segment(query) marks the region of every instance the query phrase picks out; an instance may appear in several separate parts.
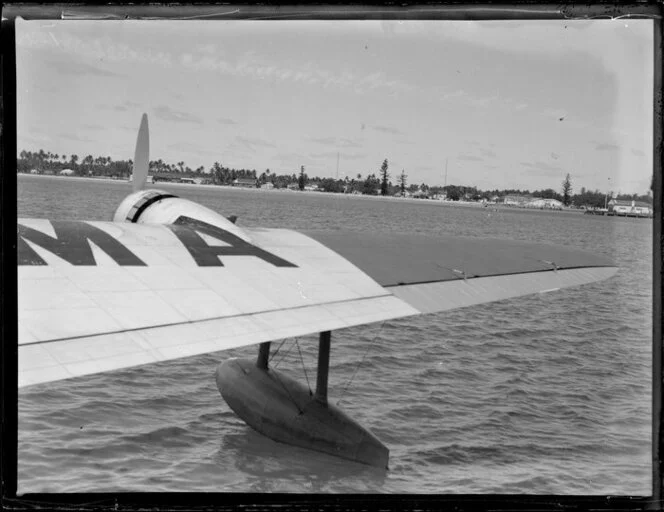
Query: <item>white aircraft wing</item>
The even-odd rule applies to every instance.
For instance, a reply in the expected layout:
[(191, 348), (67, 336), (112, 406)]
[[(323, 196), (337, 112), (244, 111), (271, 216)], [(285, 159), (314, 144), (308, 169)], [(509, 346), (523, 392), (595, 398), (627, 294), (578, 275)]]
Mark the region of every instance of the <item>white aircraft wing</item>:
[(18, 219), (18, 299), (19, 387), (307, 334), (459, 307), (609, 278), (617, 270), (604, 258), (557, 247), (481, 240), (329, 233), (301, 233), (279, 229), (245, 229), (246, 239), (206, 224), (170, 225)]

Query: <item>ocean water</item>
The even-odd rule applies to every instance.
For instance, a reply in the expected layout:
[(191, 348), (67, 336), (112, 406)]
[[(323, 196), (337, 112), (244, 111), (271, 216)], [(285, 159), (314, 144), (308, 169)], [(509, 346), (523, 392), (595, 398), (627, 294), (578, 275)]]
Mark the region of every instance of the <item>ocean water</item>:
[[(391, 493), (651, 494), (651, 424), (652, 220), (585, 216), (577, 213), (459, 207), (424, 201), (403, 201), (282, 192), (164, 184), (161, 188), (229, 215), (239, 215), (238, 225), (293, 228), (441, 234), (515, 239), (569, 245), (611, 257), (620, 269), (612, 279), (582, 287), (333, 332), (330, 368), (330, 398), (380, 438), (390, 448), (390, 469), (385, 471), (271, 441), (246, 426), (226, 405), (215, 386), (214, 371), (220, 362), (231, 356), (255, 357), (255, 346), (25, 388), (19, 391), (18, 454), (18, 493), (157, 491)], [(128, 183), (48, 177), (18, 177), (18, 217), (107, 220), (130, 189)], [(301, 381), (315, 380), (317, 336), (298, 338), (303, 362), (293, 340), (285, 340), (276, 366)]]

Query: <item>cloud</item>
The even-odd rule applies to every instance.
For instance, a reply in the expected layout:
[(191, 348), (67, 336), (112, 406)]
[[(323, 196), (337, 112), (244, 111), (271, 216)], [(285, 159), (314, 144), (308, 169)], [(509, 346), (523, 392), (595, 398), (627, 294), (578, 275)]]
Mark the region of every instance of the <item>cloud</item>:
[(260, 138), (253, 137), (235, 136), (235, 140), (247, 147), (276, 147), (275, 145), (265, 140)]
[(106, 129), (105, 127), (97, 124), (85, 124), (81, 126), (87, 130), (92, 130), (97, 131)]
[(633, 148), (632, 147), (631, 152), (632, 154), (636, 156), (645, 156), (645, 153), (641, 150)]
[(480, 148), (480, 153), (484, 156), (490, 158), (494, 158), (497, 156), (495, 152), (492, 150), (488, 149)]
[[(77, 58), (115, 63), (153, 63), (172, 68), (172, 57), (170, 53), (162, 51), (157, 51), (151, 47), (143, 49), (133, 45), (122, 42), (117, 38), (95, 34), (93, 37), (82, 37), (76, 34), (76, 30), (71, 28), (64, 28), (53, 25), (49, 27), (43, 27), (39, 30), (27, 31), (17, 38), (17, 46), (24, 49), (49, 50), (56, 50), (60, 55), (65, 54), (67, 63)], [(48, 28), (57, 28), (54, 30), (45, 30)], [(103, 31), (99, 30), (99, 34), (103, 34)], [(86, 26), (82, 24), (79, 28)]]
[[(491, 96), (478, 97), (470, 96), (466, 97), (466, 103), (474, 107), (482, 108), (490, 105), (491, 104), (496, 102), (499, 98), (497, 94)], [(502, 100), (504, 104), (504, 100)]]
[(359, 142), (346, 138), (340, 138), (329, 136), (331, 137), (318, 137), (320, 138), (309, 137), (308, 140), (318, 144), (336, 147), (349, 148), (359, 148), (364, 145)]
[(161, 105), (153, 109), (155, 116), (161, 120), (179, 122), (185, 122), (197, 124), (202, 124), (202, 120), (198, 117), (191, 114), (187, 112), (177, 111), (165, 105)]
[(345, 138), (340, 138), (339, 143), (340, 147), (348, 147), (357, 148), (364, 147), (362, 143), (357, 141)]
[(73, 133), (59, 133), (58, 136), (59, 138), (79, 142), (95, 142), (95, 139), (91, 139), (86, 137), (77, 135)]
[(195, 55), (191, 53), (183, 53), (179, 58), (179, 64), (195, 71), (204, 71), (261, 80), (267, 80), (277, 83), (288, 82), (309, 85), (314, 85), (324, 88), (332, 87), (351, 91), (359, 94), (372, 93), (378, 90), (384, 90), (391, 94), (418, 89), (415, 85), (400, 79), (390, 77), (381, 71), (364, 74), (355, 73), (345, 69), (327, 69), (320, 67), (319, 63), (314, 61), (302, 62), (290, 58), (276, 65), (273, 56), (262, 56), (254, 51), (246, 51), (232, 61), (223, 59), (211, 53), (204, 55)]
[(539, 161), (535, 161), (537, 162), (521, 162), (521, 165), (524, 166), (528, 167), (532, 167), (544, 170), (561, 170), (561, 167), (557, 166), (545, 162)]
[(462, 90), (456, 90), (458, 91), (450, 92), (440, 92), (438, 98), (438, 99), (442, 101), (453, 100), (469, 95), (464, 91)]
[(566, 115), (568, 114), (566, 110), (560, 109), (546, 108), (541, 111), (541, 114), (545, 116), (546, 117), (550, 117), (559, 120), (563, 119), (568, 116)]
[(131, 101), (126, 101), (119, 105), (110, 106), (106, 105), (102, 106), (105, 108), (111, 108), (114, 110), (124, 112), (132, 110), (139, 110), (142, 105), (138, 103)]
[(395, 128), (387, 126), (375, 125), (371, 127), (373, 130), (378, 131), (383, 133), (396, 134), (400, 134), (404, 133)]
[(551, 152), (550, 155), (552, 159), (556, 160), (560, 157), (559, 156), (557, 153), (553, 152)]
[(291, 152), (287, 152), (285, 153), (279, 153), (274, 155), (273, 159), (283, 164), (285, 163), (291, 165), (300, 164), (298, 163), (306, 160), (305, 156), (299, 153)]
[(34, 144), (42, 145), (42, 148), (53, 144), (53, 139), (51, 134), (41, 134), (34, 131), (32, 131), (28, 134), (24, 134), (18, 133), (17, 136), (19, 142), (18, 145), (20, 149), (24, 141)]
[(364, 153), (339, 153), (332, 151), (327, 152), (317, 153), (311, 153), (309, 156), (312, 158), (336, 158), (337, 154), (341, 155), (340, 156), (340, 160), (357, 160), (365, 158), (367, 155)]
[(169, 145), (167, 147), (174, 150), (194, 154), (203, 154), (214, 155), (221, 158), (220, 152), (207, 149), (192, 143), (180, 141)]
[(217, 122), (221, 124), (230, 125), (234, 125), (238, 123), (232, 119), (222, 117), (217, 119)]
[(619, 149), (619, 146), (618, 146), (614, 144), (610, 144), (602, 143), (603, 144), (598, 144), (595, 149), (599, 151), (614, 151)]
[(207, 54), (213, 54), (218, 52), (218, 48), (216, 44), (210, 43), (206, 44), (200, 44), (196, 46), (196, 50), (202, 53)]
[(470, 161), (483, 161), (484, 159), (478, 156), (465, 154), (461, 154), (457, 156), (458, 161), (459, 160)]
[(527, 173), (535, 176), (543, 176), (547, 177), (558, 176), (563, 172), (562, 168), (558, 166), (552, 165), (548, 163), (540, 161), (534, 162), (521, 162), (520, 164), (527, 168)]
[(335, 137), (329, 137), (313, 138), (309, 137), (308, 139), (312, 142), (324, 145), (337, 145), (337, 140), (339, 140)]
[(51, 67), (57, 72), (61, 74), (76, 75), (81, 76), (81, 75), (105, 77), (118, 77), (123, 75), (102, 69), (92, 65), (72, 60), (56, 59), (58, 60), (46, 60), (45, 63)]

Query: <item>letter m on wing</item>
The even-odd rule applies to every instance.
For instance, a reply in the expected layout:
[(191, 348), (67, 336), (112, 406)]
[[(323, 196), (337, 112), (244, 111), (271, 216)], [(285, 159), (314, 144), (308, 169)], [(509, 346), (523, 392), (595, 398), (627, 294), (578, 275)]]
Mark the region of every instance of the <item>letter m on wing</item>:
[(26, 241), (30, 242), (77, 266), (92, 266), (97, 265), (89, 242), (92, 242), (114, 260), (118, 265), (127, 266), (145, 266), (147, 265), (115, 238), (99, 228), (82, 221), (50, 221), (56, 236), (53, 237), (33, 228), (18, 224), (17, 254), (18, 265), (48, 265), (44, 260)]

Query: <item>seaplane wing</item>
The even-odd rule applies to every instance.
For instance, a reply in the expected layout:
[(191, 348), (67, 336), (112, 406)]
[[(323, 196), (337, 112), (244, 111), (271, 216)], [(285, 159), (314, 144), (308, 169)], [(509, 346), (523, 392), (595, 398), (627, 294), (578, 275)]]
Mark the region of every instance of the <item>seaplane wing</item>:
[(167, 226), (126, 223), (30, 220), (18, 221), (19, 385), (27, 385), (238, 347), (276, 339), (341, 328), (414, 314), (418, 311), (397, 298), (339, 255), (304, 235), (289, 230), (247, 230), (244, 239), (212, 225), (190, 219), (188, 224), (177, 222)]
[(354, 233), (297, 232), (283, 229), (242, 229), (242, 234), (182, 215), (169, 225), (152, 224), (21, 219), (18, 224), (19, 387), (194, 355), (424, 313), (428, 313), (592, 282), (609, 277), (617, 270), (605, 258), (556, 246), (456, 238)]

